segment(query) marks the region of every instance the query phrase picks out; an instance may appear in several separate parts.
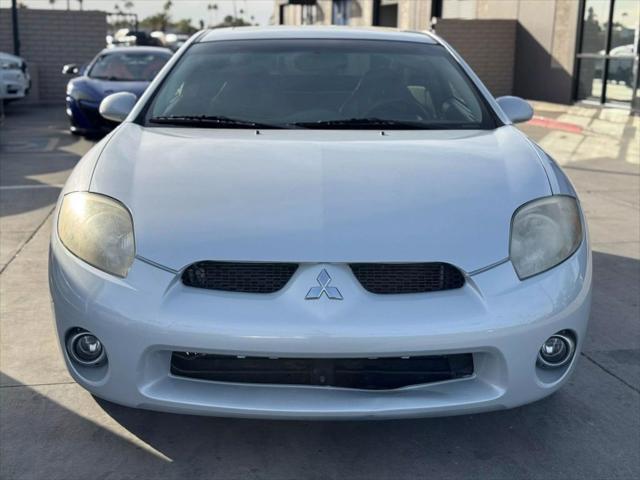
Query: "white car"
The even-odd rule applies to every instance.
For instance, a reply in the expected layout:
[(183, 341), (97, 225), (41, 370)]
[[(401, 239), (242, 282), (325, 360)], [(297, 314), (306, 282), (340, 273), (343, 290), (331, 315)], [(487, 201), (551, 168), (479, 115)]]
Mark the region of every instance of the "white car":
[(31, 85), (31, 81), (26, 62), (20, 57), (6, 53), (0, 51), (0, 100), (11, 100), (24, 98), (28, 93)]
[(60, 342), (71, 376), (94, 395), (126, 406), (195, 414), (283, 418), (381, 418), (460, 414), (514, 407), (543, 398), (559, 388), (575, 368), (586, 333), (591, 297), (591, 258), (586, 225), (575, 190), (554, 161), (512, 124), (532, 117), (531, 106), (514, 96), (494, 99), (462, 59), (442, 40), (429, 34), (338, 28), (242, 28), (199, 32), (169, 61), (140, 99), (125, 91), (106, 98), (99, 107), (103, 116), (123, 123), (81, 159), (63, 190), (56, 208), (50, 255), (50, 284)]

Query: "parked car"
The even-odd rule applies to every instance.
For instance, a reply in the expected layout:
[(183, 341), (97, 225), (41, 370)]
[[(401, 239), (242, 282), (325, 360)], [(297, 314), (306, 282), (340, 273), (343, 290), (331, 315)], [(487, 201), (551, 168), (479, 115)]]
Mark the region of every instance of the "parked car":
[(162, 47), (163, 45), (162, 39), (156, 35), (143, 31), (130, 30), (130, 29), (125, 28), (119, 30), (112, 36), (107, 38), (108, 45), (115, 46), (155, 46)]
[(189, 38), (189, 35), (183, 34), (168, 33), (164, 37), (164, 41), (165, 45), (173, 51), (177, 51)]
[(58, 335), (68, 369), (75, 380), (94, 395), (126, 406), (196, 414), (286, 418), (389, 418), (456, 414), (510, 408), (543, 398), (562, 386), (575, 368), (585, 338), (591, 299), (592, 264), (586, 223), (574, 188), (555, 162), (513, 125), (532, 118), (532, 108), (519, 97), (493, 98), (471, 69), (444, 41), (431, 34), (366, 29), (270, 28), (218, 29), (194, 35), (139, 99), (128, 91), (103, 99), (99, 111), (120, 126), (81, 160), (62, 191), (54, 215), (49, 274)]
[[(634, 50), (635, 50), (634, 44), (626, 44), (611, 49), (608, 67), (608, 72), (607, 76), (609, 81), (613, 80), (619, 82), (625, 83), (628, 87), (632, 87), (633, 81), (635, 77), (635, 64), (634, 60), (635, 56)], [(603, 61), (595, 62), (594, 77), (602, 77), (602, 70), (604, 63)], [(605, 50), (601, 50), (598, 54), (605, 55)]]
[(31, 80), (26, 63), (23, 58), (0, 51), (0, 101), (9, 101), (24, 98), (29, 92), (31, 85)]
[(66, 111), (70, 121), (71, 132), (89, 136), (102, 135), (113, 129), (116, 124), (105, 119), (100, 115), (98, 109), (101, 101), (107, 96), (116, 92), (129, 92), (139, 97), (154, 77), (173, 54), (169, 49), (154, 47), (120, 47), (101, 51), (87, 66), (83, 67), (73, 64), (63, 66), (63, 73), (77, 76), (68, 82), (66, 92)]
[(632, 87), (634, 76), (634, 72), (635, 64), (634, 59), (635, 55), (633, 43), (628, 45), (624, 45), (614, 48), (609, 52), (612, 57), (609, 61), (609, 72), (608, 76), (610, 80), (615, 80), (619, 82), (625, 83), (628, 87)]

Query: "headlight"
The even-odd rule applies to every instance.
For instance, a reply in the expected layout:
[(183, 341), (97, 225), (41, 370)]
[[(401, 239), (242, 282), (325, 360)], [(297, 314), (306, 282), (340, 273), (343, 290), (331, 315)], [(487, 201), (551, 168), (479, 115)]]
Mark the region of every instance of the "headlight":
[(4, 70), (20, 70), (21, 66), (19, 62), (12, 61), (8, 60), (9, 61), (4, 61), (0, 63), (0, 68)]
[(94, 96), (87, 92), (76, 88), (67, 88), (67, 95), (77, 100), (81, 100), (93, 102), (97, 102)]
[(58, 219), (58, 235), (65, 247), (78, 257), (91, 265), (104, 271), (125, 278), (133, 262), (135, 253), (135, 247), (132, 218), (127, 209), (120, 203), (106, 196), (87, 192), (74, 192), (66, 195), (63, 200)]
[(518, 276), (522, 280), (547, 270), (557, 265), (573, 254), (577, 249), (581, 242), (583, 235), (579, 206), (575, 198), (567, 196), (550, 196), (530, 202), (522, 206), (515, 212), (512, 223), (510, 243), (510, 258)]

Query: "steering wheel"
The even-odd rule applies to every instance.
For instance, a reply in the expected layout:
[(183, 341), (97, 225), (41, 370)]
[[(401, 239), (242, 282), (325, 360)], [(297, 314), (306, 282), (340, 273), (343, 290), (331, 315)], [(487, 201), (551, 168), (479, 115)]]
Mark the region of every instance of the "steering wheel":
[(367, 118), (388, 118), (390, 115), (394, 117), (404, 118), (418, 121), (427, 119), (431, 117), (425, 108), (416, 103), (401, 99), (387, 99), (379, 102), (372, 106), (363, 116)]

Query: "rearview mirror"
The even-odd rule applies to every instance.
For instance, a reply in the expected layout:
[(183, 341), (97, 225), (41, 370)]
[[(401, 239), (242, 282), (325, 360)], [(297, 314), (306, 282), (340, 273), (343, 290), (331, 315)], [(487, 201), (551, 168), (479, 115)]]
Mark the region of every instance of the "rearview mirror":
[(79, 73), (79, 69), (78, 65), (74, 64), (67, 64), (63, 66), (62, 70), (62, 74), (67, 75), (75, 75)]
[(105, 118), (112, 121), (120, 123), (128, 116), (137, 101), (136, 95), (128, 92), (119, 92), (110, 95), (103, 99), (99, 107), (100, 114)]
[(519, 123), (529, 121), (533, 116), (533, 109), (529, 103), (519, 97), (511, 96), (503, 96), (497, 98), (496, 101), (507, 116), (513, 123)]

